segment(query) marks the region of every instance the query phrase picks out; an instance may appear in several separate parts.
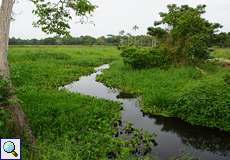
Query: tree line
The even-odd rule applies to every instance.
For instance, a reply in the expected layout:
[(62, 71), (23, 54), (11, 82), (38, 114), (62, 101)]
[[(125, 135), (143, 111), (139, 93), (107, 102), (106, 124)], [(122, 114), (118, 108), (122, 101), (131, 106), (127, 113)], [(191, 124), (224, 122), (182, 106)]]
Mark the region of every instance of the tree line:
[(113, 46), (126, 45), (130, 45), (147, 46), (151, 46), (156, 42), (152, 42), (155, 40), (150, 36), (146, 35), (142, 35), (134, 36), (130, 34), (128, 35), (112, 35), (102, 36), (97, 38), (90, 36), (70, 37), (62, 37), (64, 38), (56, 37), (52, 37), (41, 39), (25, 39), (17, 38), (13, 37), (9, 39), (9, 44), (12, 45), (109, 45)]
[[(113, 46), (126, 45), (132, 45), (143, 46), (153, 46), (157, 45), (158, 42), (156, 41), (155, 37), (151, 37), (151, 31), (148, 31), (149, 35), (141, 35), (135, 36), (128, 34), (130, 35), (114, 35), (102, 36), (97, 38), (90, 36), (70, 37), (61, 38), (59, 37), (52, 37), (41, 39), (26, 39), (16, 38), (14, 37), (10, 38), (9, 43), (11, 45), (109, 45)], [(218, 34), (215, 34), (213, 38), (208, 42), (208, 46), (210, 47), (214, 46), (219, 47), (226, 48), (230, 47), (230, 32), (226, 33), (227, 32), (222, 32)]]

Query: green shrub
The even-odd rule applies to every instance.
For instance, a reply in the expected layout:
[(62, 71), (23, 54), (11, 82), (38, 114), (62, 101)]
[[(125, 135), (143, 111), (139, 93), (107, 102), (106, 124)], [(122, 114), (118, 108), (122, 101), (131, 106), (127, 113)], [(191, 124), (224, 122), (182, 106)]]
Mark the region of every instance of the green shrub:
[(167, 51), (166, 49), (158, 48), (145, 48), (129, 47), (125, 47), (127, 48), (123, 48), (122, 51), (121, 55), (123, 58), (124, 63), (129, 65), (133, 68), (137, 69), (146, 68), (157, 67), (166, 65), (168, 62), (167, 55)]
[(190, 45), (188, 46), (186, 50), (187, 58), (189, 63), (197, 63), (201, 61), (205, 60), (209, 58), (209, 52), (208, 47), (203, 37), (203, 36), (198, 35), (200, 36), (193, 36), (191, 39)]
[(177, 100), (176, 105), (173, 107), (172, 112), (173, 110), (173, 115), (181, 118), (191, 123), (199, 125), (203, 125), (211, 127), (215, 127), (223, 129), (230, 132), (230, 86), (222, 81), (221, 81), (213, 83), (213, 82), (202, 83), (191, 89), (187, 91)]

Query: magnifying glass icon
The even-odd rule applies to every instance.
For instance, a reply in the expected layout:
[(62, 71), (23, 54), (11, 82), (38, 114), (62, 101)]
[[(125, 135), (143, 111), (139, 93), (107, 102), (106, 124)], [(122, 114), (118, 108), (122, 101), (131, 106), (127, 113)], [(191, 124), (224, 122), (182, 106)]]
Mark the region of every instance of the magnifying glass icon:
[(19, 155), (15, 152), (15, 146), (13, 142), (9, 141), (8, 141), (4, 143), (3, 148), (5, 152), (10, 153), (16, 157)]

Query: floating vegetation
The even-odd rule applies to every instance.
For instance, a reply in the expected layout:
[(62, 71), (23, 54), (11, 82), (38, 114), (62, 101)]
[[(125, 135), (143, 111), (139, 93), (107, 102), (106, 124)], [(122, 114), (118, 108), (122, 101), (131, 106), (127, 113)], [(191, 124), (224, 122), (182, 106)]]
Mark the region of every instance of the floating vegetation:
[(126, 142), (125, 145), (132, 148), (132, 154), (139, 157), (141, 156), (145, 156), (149, 153), (150, 153), (153, 147), (157, 145), (156, 141), (155, 140), (156, 135), (151, 134), (142, 130), (143, 129), (138, 129), (133, 127), (133, 124), (127, 122), (124, 126), (123, 129), (122, 133), (121, 131), (119, 137)]

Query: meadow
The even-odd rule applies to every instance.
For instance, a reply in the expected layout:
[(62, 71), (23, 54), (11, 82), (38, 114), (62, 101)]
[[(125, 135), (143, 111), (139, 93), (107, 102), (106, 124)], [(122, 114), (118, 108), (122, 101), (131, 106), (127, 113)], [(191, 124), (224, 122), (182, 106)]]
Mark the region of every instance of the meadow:
[(16, 89), (16, 94), (20, 101), (21, 105), (29, 120), (30, 125), (36, 138), (36, 146), (33, 150), (36, 156), (28, 158), (28, 148), (24, 145), (24, 159), (67, 159), (107, 159), (108, 155), (114, 152), (119, 154), (122, 159), (129, 155), (129, 148), (124, 147), (123, 141), (113, 137), (117, 133), (116, 126), (120, 118), (120, 107), (118, 103), (98, 99), (77, 94), (70, 93), (66, 91), (59, 91), (58, 87), (78, 79), (81, 75), (85, 75), (93, 72), (93, 68), (101, 64), (109, 63), (118, 58), (118, 51), (112, 47), (83, 47), (79, 46), (75, 47), (55, 46), (11, 46), (9, 52), (9, 57), (12, 82)]
[[(229, 69), (215, 64), (202, 64), (198, 66), (171, 66), (159, 68), (136, 70), (126, 65), (124, 65), (120, 56), (120, 51), (114, 47), (96, 46), (92, 47), (80, 46), (10, 46), (9, 55), (11, 74), (11, 78), (21, 105), (29, 120), (30, 125), (36, 138), (36, 147), (32, 149), (36, 156), (29, 159), (74, 159), (108, 159), (109, 155), (116, 153), (117, 159), (131, 159), (130, 148), (126, 146), (124, 141), (113, 136), (117, 133), (117, 125), (120, 119), (120, 104), (109, 101), (58, 90), (59, 87), (79, 79), (79, 77), (93, 72), (93, 68), (102, 64), (111, 63), (111, 68), (97, 79), (109, 86), (119, 88), (125, 92), (133, 93), (140, 98), (143, 112), (150, 115), (159, 114), (165, 116), (178, 117), (190, 123), (200, 125), (219, 128), (230, 132), (230, 111), (229, 106), (230, 102)], [(3, 137), (10, 137), (10, 130), (2, 129), (7, 127), (7, 120), (11, 116), (6, 111), (0, 110), (0, 135)], [(229, 58), (229, 49), (218, 49), (212, 54), (218, 57), (222, 57)], [(29, 152), (25, 143), (23, 155), (28, 160)]]

